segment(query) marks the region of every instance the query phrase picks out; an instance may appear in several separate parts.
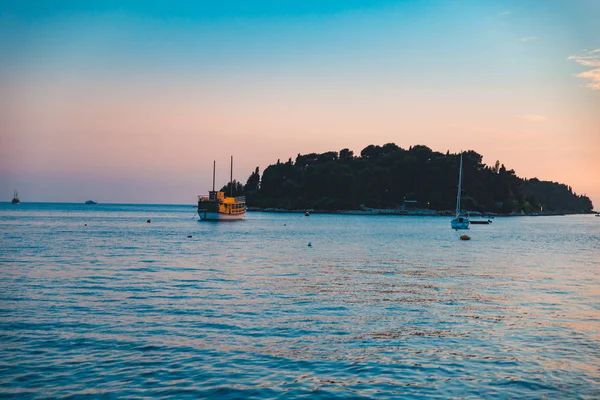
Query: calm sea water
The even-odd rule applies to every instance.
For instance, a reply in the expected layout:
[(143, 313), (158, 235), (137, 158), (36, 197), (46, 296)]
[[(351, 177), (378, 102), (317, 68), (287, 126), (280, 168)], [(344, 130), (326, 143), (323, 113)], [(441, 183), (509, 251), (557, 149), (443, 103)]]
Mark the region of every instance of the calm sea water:
[(35, 204), (0, 205), (0, 394), (22, 398), (82, 395), (121, 397), (153, 396), (235, 398), (293, 398), (448, 397), (593, 398), (600, 396), (600, 218), (585, 216), (496, 218), (490, 226), (472, 226), (472, 241), (464, 242), (449, 227), (449, 218), (352, 216), (250, 213), (246, 222), (208, 223), (193, 220), (194, 206)]

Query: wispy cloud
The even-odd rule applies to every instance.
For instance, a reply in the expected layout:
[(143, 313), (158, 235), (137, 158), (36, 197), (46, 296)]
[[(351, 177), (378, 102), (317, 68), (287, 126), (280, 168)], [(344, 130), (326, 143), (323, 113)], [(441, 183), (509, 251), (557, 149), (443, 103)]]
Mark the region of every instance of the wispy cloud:
[(511, 12), (509, 11), (505, 11), (501, 12), (497, 15), (501, 16), (505, 16), (511, 14)]
[(581, 73), (576, 75), (576, 77), (587, 79), (591, 79), (589, 80), (593, 81), (585, 86), (593, 90), (600, 90), (600, 68), (599, 68), (592, 70)]
[(586, 51), (584, 55), (575, 55), (568, 57), (568, 60), (572, 60), (576, 62), (581, 65), (588, 67), (593, 67), (595, 68), (575, 75), (576, 77), (592, 81), (584, 86), (592, 90), (600, 90), (600, 49)]
[(520, 41), (527, 42), (527, 41), (531, 41), (539, 39), (538, 37), (534, 36), (530, 36), (526, 37), (520, 38)]
[(585, 66), (598, 67), (600, 67), (600, 56), (596, 57), (587, 57), (571, 56), (567, 59), (571, 60), (575, 60), (578, 63)]
[(533, 122), (544, 122), (548, 120), (548, 119), (546, 116), (534, 114), (526, 114), (528, 115), (523, 115), (519, 117), (522, 119), (527, 120)]

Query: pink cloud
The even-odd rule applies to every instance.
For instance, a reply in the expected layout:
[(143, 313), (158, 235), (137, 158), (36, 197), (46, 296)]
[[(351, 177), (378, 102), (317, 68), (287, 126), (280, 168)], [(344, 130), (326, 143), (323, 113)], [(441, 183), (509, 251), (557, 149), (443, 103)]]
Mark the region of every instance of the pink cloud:
[(576, 77), (581, 78), (588, 79), (592, 81), (592, 82), (587, 84), (586, 87), (593, 90), (600, 90), (600, 68), (599, 68), (591, 70), (576, 75)]
[[(594, 49), (596, 50), (587, 51), (585, 56), (572, 56), (568, 57), (569, 60), (573, 60), (579, 64), (588, 67), (600, 67), (600, 53), (600, 49)], [(588, 89), (595, 90), (600, 90), (600, 68), (596, 68), (574, 75), (579, 78), (591, 80), (591, 82), (585, 85)]]

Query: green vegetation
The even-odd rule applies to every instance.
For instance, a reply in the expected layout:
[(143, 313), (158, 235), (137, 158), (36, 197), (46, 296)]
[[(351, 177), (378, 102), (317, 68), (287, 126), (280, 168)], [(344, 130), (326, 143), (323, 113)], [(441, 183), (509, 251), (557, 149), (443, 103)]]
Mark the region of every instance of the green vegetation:
[[(281, 162), (268, 166), (261, 177), (258, 168), (248, 178), (246, 185), (233, 181), (233, 195), (246, 195), (248, 206), (268, 208), (340, 210), (357, 209), (362, 207), (385, 208), (399, 207), (407, 200), (416, 200), (418, 207), (436, 210), (453, 210), (455, 206), (459, 161), (459, 154), (438, 153), (423, 145), (413, 146), (407, 150), (390, 143), (382, 146), (369, 145), (357, 156), (347, 149), (319, 154), (298, 155), (294, 161)], [(492, 167), (482, 164), (482, 156), (474, 151), (463, 152), (463, 210), (503, 213), (519, 212), (591, 212), (593, 206), (589, 198), (575, 194), (570, 187), (559, 183), (519, 178), (513, 170), (508, 170), (497, 161)], [(230, 184), (222, 188), (229, 194)]]

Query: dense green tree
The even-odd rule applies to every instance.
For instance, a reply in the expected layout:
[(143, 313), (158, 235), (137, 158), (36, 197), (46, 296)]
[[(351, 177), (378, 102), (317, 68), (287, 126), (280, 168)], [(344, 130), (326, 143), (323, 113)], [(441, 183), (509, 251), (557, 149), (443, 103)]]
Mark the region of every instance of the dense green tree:
[(244, 186), (241, 182), (237, 182), (234, 178), (233, 182), (228, 183), (219, 190), (223, 192), (224, 192), (226, 196), (239, 196), (244, 194)]
[(340, 151), (339, 156), (340, 159), (345, 160), (352, 159), (354, 154), (353, 153), (352, 151), (346, 148)]
[(258, 192), (260, 183), (260, 176), (259, 167), (256, 167), (255, 171), (251, 174), (247, 180), (246, 184), (244, 187), (244, 191), (247, 192)]
[[(455, 205), (460, 154), (436, 152), (424, 145), (415, 145), (406, 150), (393, 143), (387, 143), (382, 146), (370, 145), (364, 148), (357, 157), (348, 149), (323, 153), (298, 154), (295, 161), (280, 162), (266, 167), (261, 178), (258, 168), (251, 174), (245, 186), (236, 183), (233, 190), (236, 195), (243, 191), (248, 197), (248, 204), (261, 207), (310, 208), (330, 210), (339, 209), (356, 209), (362, 206), (371, 207), (397, 207), (402, 205), (405, 199), (415, 200), (419, 207), (437, 210), (452, 210)], [(569, 186), (535, 179), (526, 180), (521, 178), (498, 161), (492, 166), (485, 166), (482, 155), (470, 150), (463, 152), (463, 203), (465, 209), (499, 213), (552, 211), (575, 212), (588, 212), (592, 210), (592, 204), (589, 198), (575, 194)]]

